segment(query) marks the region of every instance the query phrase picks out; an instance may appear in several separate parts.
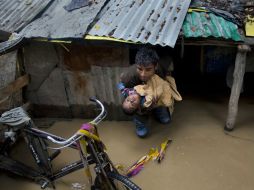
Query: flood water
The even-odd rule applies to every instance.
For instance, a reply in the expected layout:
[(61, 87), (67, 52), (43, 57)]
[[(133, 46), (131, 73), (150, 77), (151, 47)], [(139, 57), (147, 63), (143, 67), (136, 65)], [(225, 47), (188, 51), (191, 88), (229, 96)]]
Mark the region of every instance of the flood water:
[[(250, 98), (240, 98), (239, 111), (235, 130), (228, 135), (224, 133), (223, 129), (227, 113), (227, 107), (228, 99), (217, 97), (202, 98), (184, 97), (184, 101), (176, 104), (175, 110), (172, 123), (168, 125), (162, 125), (153, 120), (151, 129), (151, 134), (148, 138), (142, 139), (136, 137), (133, 122), (105, 121), (99, 125), (99, 130), (100, 136), (108, 148), (108, 152), (112, 160), (116, 164), (122, 164), (127, 167), (131, 165), (142, 156), (146, 155), (151, 147), (158, 147), (166, 139), (172, 139), (173, 141), (168, 148), (164, 159), (159, 165), (157, 162), (151, 161), (145, 165), (144, 169), (136, 176), (131, 179), (144, 190), (166, 190), (170, 189), (179, 190), (216, 190), (220, 189), (231, 190), (253, 190), (254, 184), (254, 121), (253, 113), (254, 109), (254, 101)], [(0, 177), (1, 189), (37, 190), (41, 187), (31, 181), (1, 172)], [(61, 190), (82, 189), (90, 189), (85, 184), (84, 175), (82, 169), (56, 181), (56, 188)], [(74, 120), (59, 120), (46, 130), (64, 137), (70, 137), (85, 120)], [(62, 155), (58, 156), (53, 163), (55, 169), (56, 169), (73, 160), (78, 158), (78, 154), (72, 150), (64, 150)], [(20, 145), (14, 152), (15, 156), (22, 160), (29, 160), (27, 150)]]

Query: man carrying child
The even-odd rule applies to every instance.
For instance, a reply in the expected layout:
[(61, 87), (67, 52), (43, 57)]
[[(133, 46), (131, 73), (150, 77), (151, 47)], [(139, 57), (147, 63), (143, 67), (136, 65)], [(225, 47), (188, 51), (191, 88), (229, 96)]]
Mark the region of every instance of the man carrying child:
[(123, 109), (125, 113), (129, 114), (133, 114), (133, 120), (136, 126), (136, 133), (139, 137), (143, 137), (147, 136), (148, 132), (148, 124), (149, 116), (152, 112), (160, 123), (166, 124), (170, 123), (173, 109), (174, 100), (180, 101), (182, 100), (181, 95), (177, 92), (175, 82), (173, 78), (167, 75), (168, 73), (164, 71), (159, 63), (159, 58), (155, 50), (147, 48), (141, 48), (137, 53), (135, 59), (135, 64), (129, 67), (127, 71), (121, 74), (121, 82), (118, 86), (122, 93), (126, 98), (123, 103)]

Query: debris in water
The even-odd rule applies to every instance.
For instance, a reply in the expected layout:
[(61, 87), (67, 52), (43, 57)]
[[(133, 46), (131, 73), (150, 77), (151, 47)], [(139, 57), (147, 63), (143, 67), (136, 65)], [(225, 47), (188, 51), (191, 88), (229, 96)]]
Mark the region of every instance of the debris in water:
[(83, 185), (79, 183), (72, 183), (72, 185), (71, 189), (74, 190), (85, 190), (86, 189), (86, 185), (84, 183)]

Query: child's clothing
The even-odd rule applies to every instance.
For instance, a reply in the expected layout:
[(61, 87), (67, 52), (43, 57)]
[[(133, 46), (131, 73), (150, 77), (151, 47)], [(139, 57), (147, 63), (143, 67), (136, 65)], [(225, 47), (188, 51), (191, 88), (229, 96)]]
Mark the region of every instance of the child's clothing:
[(173, 110), (174, 100), (179, 101), (183, 100), (181, 96), (177, 90), (174, 78), (170, 76), (167, 76), (165, 81), (157, 75), (155, 73), (148, 82), (144, 85), (138, 85), (134, 87), (134, 88), (139, 95), (145, 97), (145, 101), (143, 105), (144, 107), (148, 107), (152, 104), (154, 99), (158, 100), (156, 106), (163, 106), (168, 107), (171, 114), (172, 114)]
[(136, 93), (140, 95), (141, 97), (141, 107), (145, 108), (149, 108), (152, 104), (154, 100), (157, 100), (156, 106), (163, 106), (168, 107), (170, 114), (172, 114), (173, 110), (174, 100), (179, 101), (183, 100), (181, 96), (177, 90), (174, 78), (169, 76), (166, 77), (166, 80), (164, 80), (157, 75), (155, 73), (151, 78), (146, 84), (142, 85), (138, 85), (133, 88), (125, 88), (123, 84), (124, 83), (120, 83), (119, 82), (118, 87), (122, 94), (125, 98), (132, 93)]

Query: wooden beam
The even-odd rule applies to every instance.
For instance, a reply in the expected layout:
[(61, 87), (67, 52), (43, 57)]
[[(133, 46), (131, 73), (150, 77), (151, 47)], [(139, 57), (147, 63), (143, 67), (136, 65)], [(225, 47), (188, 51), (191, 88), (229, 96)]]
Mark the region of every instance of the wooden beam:
[(238, 50), (235, 62), (235, 66), (233, 76), (233, 85), (232, 85), (230, 98), (228, 106), (228, 113), (225, 128), (224, 126), (224, 130), (228, 131), (232, 131), (234, 128), (235, 123), (238, 111), (238, 103), (241, 90), (243, 81), (244, 73), (245, 73), (246, 57), (247, 52), (250, 51), (250, 47), (247, 45), (238, 45)]
[(246, 37), (245, 40), (245, 44), (247, 44), (253, 46), (254, 44), (254, 38), (252, 37)]
[[(229, 41), (216, 39), (212, 39), (204, 38), (206, 39), (199, 38), (195, 39), (191, 38), (193, 39), (186, 39), (185, 37), (184, 41), (184, 45), (201, 46), (199, 45), (208, 46), (212, 46), (229, 47), (238, 47), (236, 46), (241, 45), (245, 44), (241, 41), (238, 42), (234, 41)], [(181, 43), (182, 42), (178, 39), (176, 43), (176, 44), (180, 45)]]
[(7, 84), (9, 85), (5, 87), (1, 89), (0, 90), (0, 103), (1, 103), (8, 99), (8, 97), (14, 93), (15, 92), (27, 85), (29, 82), (29, 75), (27, 74), (25, 75), (20, 77), (14, 81), (9, 84)]

